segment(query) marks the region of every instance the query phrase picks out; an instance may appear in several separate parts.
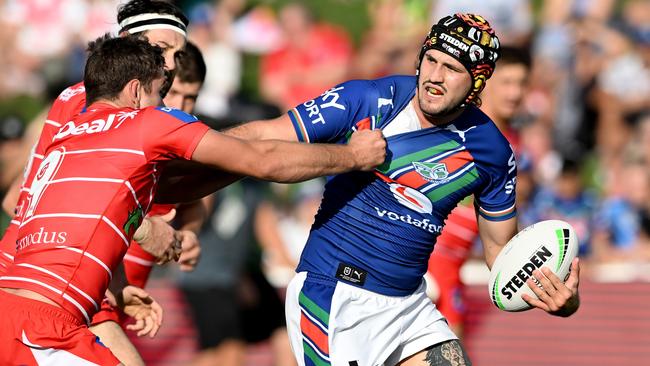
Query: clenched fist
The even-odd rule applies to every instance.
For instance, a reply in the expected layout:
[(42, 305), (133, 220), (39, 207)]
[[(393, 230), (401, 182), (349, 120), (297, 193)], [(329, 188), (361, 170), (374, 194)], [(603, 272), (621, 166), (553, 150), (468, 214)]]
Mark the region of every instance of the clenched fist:
[(361, 131), (354, 132), (349, 140), (348, 147), (353, 149), (353, 153), (355, 165), (358, 170), (369, 171), (373, 169), (384, 162), (386, 157), (386, 142), (380, 130), (359, 130)]

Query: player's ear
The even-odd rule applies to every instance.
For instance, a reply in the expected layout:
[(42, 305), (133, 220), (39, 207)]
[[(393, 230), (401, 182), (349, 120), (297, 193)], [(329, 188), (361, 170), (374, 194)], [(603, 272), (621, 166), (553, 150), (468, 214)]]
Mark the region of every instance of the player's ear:
[(140, 104), (140, 99), (142, 96), (141, 84), (140, 81), (136, 79), (131, 79), (126, 85), (124, 89), (127, 98), (126, 98), (129, 104), (128, 106), (134, 108), (139, 108)]

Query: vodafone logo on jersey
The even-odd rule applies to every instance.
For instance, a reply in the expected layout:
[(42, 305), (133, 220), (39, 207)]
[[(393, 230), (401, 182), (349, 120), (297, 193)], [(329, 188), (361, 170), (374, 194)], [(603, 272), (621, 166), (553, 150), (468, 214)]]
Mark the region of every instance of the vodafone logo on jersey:
[(390, 183), (389, 186), (392, 193), (399, 203), (417, 212), (431, 214), (432, 212), (432, 204), (428, 197), (416, 190), (396, 183)]

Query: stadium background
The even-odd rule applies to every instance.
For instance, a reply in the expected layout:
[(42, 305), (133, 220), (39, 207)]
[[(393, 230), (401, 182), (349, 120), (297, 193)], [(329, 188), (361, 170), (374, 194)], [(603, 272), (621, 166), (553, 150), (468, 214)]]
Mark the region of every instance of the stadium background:
[[(419, 0), (333, 0), (300, 2), (314, 17), (299, 18), (306, 13), (286, 11), (287, 0), (176, 1), (191, 18), (189, 36), (204, 52), (210, 73), (196, 111), (215, 126), (274, 115), (340, 81), (351, 78), (370, 78), (392, 73), (411, 73), (417, 49), (432, 20), (455, 10), (483, 13), (500, 35), (502, 43), (528, 49), (534, 61), (528, 91), (513, 125), (526, 168), (538, 190), (524, 204), (523, 223), (545, 218), (560, 218), (571, 222), (579, 230), (583, 263), (582, 308), (570, 319), (551, 318), (538, 311), (513, 314), (500, 312), (488, 302), (485, 266), (474, 258), (463, 268), (463, 277), (468, 284), (466, 346), (476, 365), (644, 365), (650, 357), (650, 183), (650, 112), (650, 2), (646, 0), (530, 0), (435, 1)], [(83, 44), (106, 31), (116, 32), (115, 13), (119, 0), (0, 0), (0, 129), (0, 192), (20, 173), (38, 127), (40, 114), (63, 88), (81, 79), (84, 59)], [(179, 272), (172, 266), (156, 269), (148, 288), (167, 311), (162, 333), (154, 340), (134, 339), (149, 365), (189, 364), (196, 346), (196, 331), (181, 293), (176, 287)], [(320, 183), (291, 187), (275, 185), (263, 188), (262, 206), (281, 218), (275, 231), (291, 230), (287, 252), (295, 251), (305, 230), (305, 214), (317, 201)], [(316, 34), (309, 52), (312, 59), (291, 64), (276, 55), (279, 48), (301, 54), (300, 40), (294, 39), (298, 28)], [(264, 258), (261, 269), (280, 287), (292, 260), (278, 261), (266, 249), (250, 251)], [(246, 365), (272, 365), (269, 343), (262, 342), (248, 346)], [(286, 68), (302, 70), (302, 79), (286, 72)], [(576, 167), (577, 178), (565, 175), (568, 166)], [(277, 85), (294, 85), (294, 90), (278, 90)], [(317, 76), (306, 88), (306, 76)], [(257, 237), (254, 242), (267, 243), (267, 238)]]

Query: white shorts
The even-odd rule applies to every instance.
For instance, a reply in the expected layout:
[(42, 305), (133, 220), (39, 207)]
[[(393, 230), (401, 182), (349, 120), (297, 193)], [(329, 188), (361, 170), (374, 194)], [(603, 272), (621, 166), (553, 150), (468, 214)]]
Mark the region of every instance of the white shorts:
[(428, 347), (445, 341), (457, 338), (449, 328), (446, 321), (426, 294), (424, 281), (412, 295), (398, 297), (382, 295), (338, 281), (324, 280), (301, 271), (294, 277), (287, 288), (286, 307), (287, 326), (292, 348), (299, 365), (304, 366), (312, 365), (317, 366), (332, 365), (337, 366), (391, 366)]

